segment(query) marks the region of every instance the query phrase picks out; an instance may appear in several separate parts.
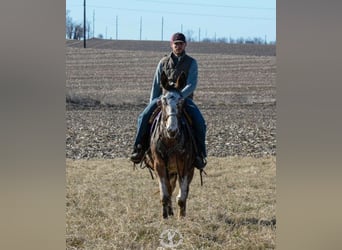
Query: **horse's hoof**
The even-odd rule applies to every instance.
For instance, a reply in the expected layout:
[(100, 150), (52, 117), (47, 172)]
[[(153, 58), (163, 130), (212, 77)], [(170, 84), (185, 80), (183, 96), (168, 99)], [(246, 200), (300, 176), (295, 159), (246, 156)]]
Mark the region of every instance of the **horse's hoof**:
[(184, 201), (183, 201), (179, 199), (177, 199), (177, 203), (179, 207), (184, 207)]
[(178, 216), (178, 218), (179, 220), (184, 219), (186, 215), (185, 212), (180, 212)]

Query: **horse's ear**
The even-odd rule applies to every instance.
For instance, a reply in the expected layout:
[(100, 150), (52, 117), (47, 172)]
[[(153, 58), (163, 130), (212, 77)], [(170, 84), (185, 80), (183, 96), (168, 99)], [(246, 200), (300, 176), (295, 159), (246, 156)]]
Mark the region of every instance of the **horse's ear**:
[(181, 90), (185, 87), (186, 83), (186, 76), (184, 71), (183, 70), (177, 79), (176, 86), (177, 89)]
[(165, 72), (163, 71), (161, 74), (161, 79), (160, 81), (161, 85), (164, 89), (168, 89), (169, 88), (168, 79)]

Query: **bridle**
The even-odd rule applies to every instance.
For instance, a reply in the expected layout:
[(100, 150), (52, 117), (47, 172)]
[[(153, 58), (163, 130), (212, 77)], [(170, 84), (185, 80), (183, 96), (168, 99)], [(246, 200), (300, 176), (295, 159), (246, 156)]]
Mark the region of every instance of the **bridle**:
[[(164, 135), (165, 136), (170, 139), (176, 139), (179, 137), (181, 128), (181, 119), (182, 111), (181, 113), (183, 102), (181, 98), (178, 98), (176, 105), (176, 109), (174, 106), (171, 110), (167, 110), (166, 106), (168, 105), (166, 100), (166, 96), (165, 94), (160, 102), (162, 113), (162, 122), (161, 126), (163, 127), (162, 131)], [(176, 134), (170, 135), (169, 130), (172, 130), (172, 128), (168, 128), (168, 127), (167, 123), (169, 119), (173, 119), (172, 118), (176, 120), (171, 121), (173, 124), (174, 127), (176, 121), (177, 123), (177, 127), (176, 131), (170, 131), (175, 133)]]

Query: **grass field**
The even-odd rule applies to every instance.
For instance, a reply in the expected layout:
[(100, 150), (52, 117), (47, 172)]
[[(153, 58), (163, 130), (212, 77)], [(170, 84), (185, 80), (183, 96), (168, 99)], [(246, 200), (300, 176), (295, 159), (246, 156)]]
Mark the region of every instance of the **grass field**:
[(210, 157), (208, 161), (207, 171), (208, 175), (204, 177), (204, 186), (201, 185), (198, 170), (190, 187), (187, 217), (183, 220), (173, 218), (163, 221), (160, 213), (161, 208), (158, 191), (158, 185), (156, 179), (152, 180), (149, 172), (145, 169), (133, 170), (132, 164), (126, 159), (102, 160), (67, 160), (67, 249), (162, 249), (159, 237), (164, 230), (170, 229), (177, 230), (183, 237), (182, 244), (176, 249), (275, 249), (276, 226), (275, 211), (275, 157), (257, 159), (245, 157), (220, 158)]

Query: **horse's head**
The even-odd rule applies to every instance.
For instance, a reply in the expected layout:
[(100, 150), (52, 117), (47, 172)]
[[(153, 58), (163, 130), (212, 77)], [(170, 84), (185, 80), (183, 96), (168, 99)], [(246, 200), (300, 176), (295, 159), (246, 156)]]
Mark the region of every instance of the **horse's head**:
[(161, 76), (161, 84), (163, 88), (163, 94), (160, 100), (159, 105), (161, 105), (162, 113), (162, 121), (166, 131), (166, 136), (170, 139), (175, 139), (179, 133), (180, 129), (180, 119), (184, 102), (184, 99), (182, 98), (180, 90), (184, 87), (185, 83), (185, 75), (183, 72), (178, 78), (176, 83), (169, 83), (165, 73), (163, 72)]

